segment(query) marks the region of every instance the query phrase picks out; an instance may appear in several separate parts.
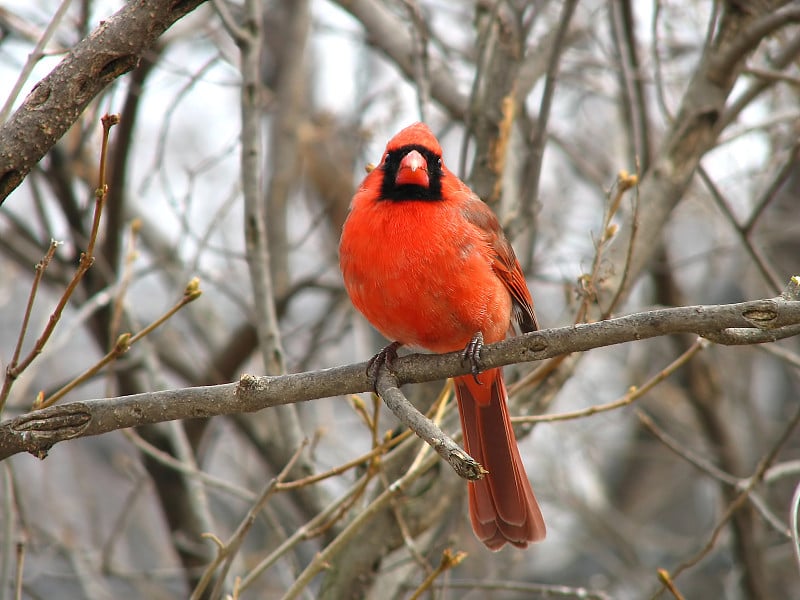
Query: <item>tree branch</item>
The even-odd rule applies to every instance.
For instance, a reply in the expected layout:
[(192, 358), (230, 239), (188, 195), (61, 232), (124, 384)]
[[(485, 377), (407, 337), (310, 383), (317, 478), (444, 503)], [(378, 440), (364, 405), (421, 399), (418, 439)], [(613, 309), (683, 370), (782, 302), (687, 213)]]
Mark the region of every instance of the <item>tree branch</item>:
[[(256, 411), (264, 408), (372, 390), (373, 383), (367, 372), (365, 362), (312, 372), (260, 377), (245, 375), (236, 383), (144, 393), (121, 397), (74, 402), (29, 413), (0, 423), (0, 460), (21, 452), (29, 452), (43, 459), (51, 447), (58, 442), (135, 426), (172, 420)], [(796, 335), (800, 322), (800, 277), (796, 276), (785, 293), (779, 297), (733, 304), (669, 308), (649, 311), (597, 322), (538, 331), (484, 347), (481, 356), (481, 367), (487, 369), (515, 363), (541, 360), (560, 355), (670, 334), (690, 333), (727, 342), (728, 338), (721, 332), (770, 331), (769, 340), (782, 338), (785, 331)], [(392, 365), (398, 384), (432, 381), (470, 373), (470, 366), (463, 363), (460, 351), (442, 355), (413, 355), (398, 358)], [(754, 342), (768, 341), (757, 337)]]
[[(624, 221), (606, 257), (608, 265), (626, 265), (626, 256), (630, 254), (631, 260), (625, 280), (621, 270), (609, 273), (599, 303), (603, 308), (613, 299), (623, 300), (653, 257), (657, 247), (652, 241), (659, 239), (672, 211), (683, 198), (701, 159), (713, 146), (726, 123), (721, 118), (730, 94), (753, 47), (749, 36), (740, 37), (752, 27), (761, 31), (775, 23), (765, 14), (755, 14), (768, 10), (760, 5), (756, 11), (741, 12), (726, 6), (712, 41), (686, 88), (678, 113), (663, 140), (640, 184), (640, 206), (636, 223)], [(789, 10), (787, 16), (794, 16)]]
[[(348, 12), (361, 23), (365, 30), (368, 42), (388, 56), (397, 66), (408, 80), (414, 81), (414, 41), (408, 23), (394, 14), (382, 3), (371, 0), (335, 0), (335, 3)], [(455, 118), (463, 120), (468, 108), (468, 99), (459, 89), (452, 67), (434, 56), (429, 56), (428, 71), (431, 83), (430, 96)]]
[(431, 420), (427, 418), (414, 407), (400, 390), (397, 377), (384, 366), (377, 374), (376, 391), (399, 420), (432, 447), (444, 460), (448, 462), (457, 474), (464, 479), (471, 480), (481, 479), (487, 471), (475, 459), (470, 456), (460, 447)]
[(117, 13), (105, 20), (87, 37), (75, 46), (53, 70), (35, 86), (18, 110), (0, 128), (0, 204), (23, 180), (33, 167), (69, 128), (93, 99), (111, 82), (137, 66), (139, 59), (171, 25), (201, 4), (205, 0), (178, 0), (171, 2), (156, 0), (139, 0), (127, 3)]

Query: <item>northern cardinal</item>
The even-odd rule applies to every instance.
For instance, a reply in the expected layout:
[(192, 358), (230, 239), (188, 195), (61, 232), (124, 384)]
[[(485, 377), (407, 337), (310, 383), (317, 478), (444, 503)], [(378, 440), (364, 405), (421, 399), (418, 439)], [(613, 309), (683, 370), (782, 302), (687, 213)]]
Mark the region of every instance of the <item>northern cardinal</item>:
[[(511, 332), (513, 320), (524, 333), (538, 329), (532, 300), (518, 261), (493, 212), (464, 183), (443, 165), (441, 146), (426, 124), (416, 123), (400, 131), (388, 143), (380, 165), (367, 175), (353, 198), (340, 241), (340, 266), (347, 291), (355, 307), (392, 343), (390, 351), (403, 344), (442, 353), (465, 349), (465, 356), (480, 351), (480, 344), (501, 341)], [(468, 483), (470, 518), (476, 535), (489, 549), (498, 550), (507, 542), (522, 548), (545, 537), (545, 524), (520, 457), (507, 408), (507, 392), (501, 368), (454, 379), (466, 451), (488, 471), (483, 479)]]

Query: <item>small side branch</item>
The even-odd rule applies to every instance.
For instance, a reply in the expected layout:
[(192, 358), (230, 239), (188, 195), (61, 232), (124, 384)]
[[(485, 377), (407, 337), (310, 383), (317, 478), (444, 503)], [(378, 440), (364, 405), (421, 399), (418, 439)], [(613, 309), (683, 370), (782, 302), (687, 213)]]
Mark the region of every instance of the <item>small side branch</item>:
[(405, 396), (399, 388), (397, 377), (385, 365), (378, 370), (376, 381), (376, 390), (387, 406), (404, 425), (416, 433), (419, 437), (430, 445), (454, 470), (461, 477), (468, 480), (474, 480), (481, 479), (487, 471), (474, 459), (470, 456), (432, 421), (419, 412)]

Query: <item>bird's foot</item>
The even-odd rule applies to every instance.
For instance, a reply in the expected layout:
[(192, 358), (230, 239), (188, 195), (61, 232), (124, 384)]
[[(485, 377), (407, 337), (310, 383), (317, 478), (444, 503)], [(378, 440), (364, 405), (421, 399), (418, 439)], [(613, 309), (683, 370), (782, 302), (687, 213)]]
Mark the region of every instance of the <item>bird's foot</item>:
[(374, 356), (368, 361), (366, 371), (367, 375), (372, 377), (374, 384), (376, 381), (378, 372), (383, 364), (391, 371), (393, 362), (398, 358), (397, 350), (404, 344), (400, 342), (395, 341), (383, 348)]
[(477, 331), (462, 352), (462, 360), (469, 361), (471, 367), (470, 371), (477, 384), (483, 383), (478, 379), (478, 375), (480, 372), (480, 355), (484, 342), (483, 334), (479, 331)]

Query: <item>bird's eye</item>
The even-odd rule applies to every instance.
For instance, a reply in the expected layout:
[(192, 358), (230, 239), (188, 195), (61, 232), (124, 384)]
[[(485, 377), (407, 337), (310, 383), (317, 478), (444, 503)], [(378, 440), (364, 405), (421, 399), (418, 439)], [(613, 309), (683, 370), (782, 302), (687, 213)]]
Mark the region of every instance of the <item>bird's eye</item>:
[(437, 160), (437, 166), (441, 168), (443, 164), (442, 161), (441, 157), (440, 156)]

